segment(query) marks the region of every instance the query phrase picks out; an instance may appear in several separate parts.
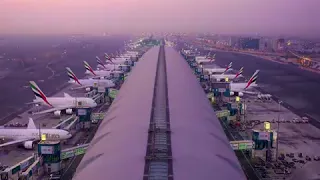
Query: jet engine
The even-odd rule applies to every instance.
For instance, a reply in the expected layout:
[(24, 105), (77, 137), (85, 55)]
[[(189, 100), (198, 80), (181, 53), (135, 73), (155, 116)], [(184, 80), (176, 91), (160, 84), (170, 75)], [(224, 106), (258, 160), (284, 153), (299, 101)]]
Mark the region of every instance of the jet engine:
[(34, 149), (34, 145), (33, 141), (25, 141), (23, 145), (25, 149)]
[(91, 90), (88, 86), (85, 90), (86, 92), (90, 92)]
[(71, 115), (73, 113), (72, 109), (68, 108), (70, 109), (66, 109), (66, 114)]
[(60, 117), (61, 115), (61, 111), (57, 110), (58, 111), (54, 111), (54, 116), (56, 117)]
[(237, 96), (242, 97), (244, 94), (241, 92), (230, 92), (230, 96)]

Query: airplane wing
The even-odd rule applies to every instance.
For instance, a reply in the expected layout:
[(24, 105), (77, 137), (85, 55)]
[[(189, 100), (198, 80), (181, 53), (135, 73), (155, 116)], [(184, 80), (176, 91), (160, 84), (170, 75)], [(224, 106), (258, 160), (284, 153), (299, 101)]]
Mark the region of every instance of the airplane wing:
[(64, 97), (71, 98), (72, 96), (67, 93), (64, 93)]
[(29, 102), (24, 104), (27, 104), (25, 105), (35, 104), (39, 104), (39, 102)]
[(26, 141), (30, 141), (35, 139), (33, 138), (23, 138), (25, 139), (21, 139), (12, 141), (6, 143), (0, 144), (0, 148), (3, 147), (16, 144), (25, 142)]
[(243, 91), (243, 93), (252, 95), (256, 95), (260, 93), (259, 92), (247, 91)]
[(53, 108), (41, 111), (39, 112), (35, 112), (31, 114), (36, 115), (37, 115), (49, 113), (56, 111), (64, 110), (65, 109), (70, 108), (68, 107), (55, 107), (57, 108)]
[(84, 89), (89, 87), (91, 86), (79, 86), (81, 87), (70, 88), (71, 90), (75, 90)]

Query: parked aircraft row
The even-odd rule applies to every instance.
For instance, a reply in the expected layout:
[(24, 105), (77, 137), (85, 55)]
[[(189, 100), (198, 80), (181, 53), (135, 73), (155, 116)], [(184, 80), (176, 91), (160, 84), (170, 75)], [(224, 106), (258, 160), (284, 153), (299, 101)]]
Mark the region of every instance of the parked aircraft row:
[[(73, 109), (82, 108), (93, 108), (97, 106), (97, 104), (92, 98), (84, 97), (73, 97), (65, 92), (63, 97), (48, 97), (45, 95), (34, 81), (30, 81), (31, 88), (35, 95), (35, 99), (30, 104), (38, 104), (50, 107), (50, 109), (45, 110), (38, 112), (32, 114), (39, 114), (52, 113), (53, 111), (54, 116), (60, 116), (63, 110), (66, 114), (73, 114)], [(124, 72), (119, 70), (105, 70), (107, 69), (99, 70), (95, 70), (84, 60), (84, 65), (87, 71), (91, 76), (87, 79), (78, 79), (74, 72), (68, 67), (66, 67), (67, 73), (70, 80), (68, 82), (78, 86), (78, 87), (71, 89), (84, 89), (89, 92), (93, 88), (101, 87), (106, 88), (110, 88), (115, 86), (116, 84), (112, 79), (115, 77), (120, 77), (121, 74), (124, 75)], [(109, 60), (107, 54), (106, 55), (106, 60)], [(98, 79), (91, 78), (96, 76)], [(101, 61), (99, 58), (97, 60)], [(122, 63), (118, 65), (123, 65)], [(117, 60), (114, 60), (115, 63)]]
[[(219, 82), (219, 81), (226, 80), (226, 79), (231, 81), (230, 84), (230, 95), (233, 96), (242, 96), (245, 94), (256, 94), (255, 92), (249, 91), (252, 87), (257, 87), (256, 81), (258, 76), (259, 70), (256, 70), (249, 80), (250, 81), (246, 82), (240, 83), (232, 81), (243, 76), (242, 74), (244, 69), (243, 67), (235, 74), (231, 74), (229, 73), (227, 74), (228, 71), (232, 70), (232, 62), (230, 62), (226, 68), (203, 68), (204, 73), (209, 75), (211, 79), (213, 79)], [(204, 56), (197, 56), (196, 55), (195, 60), (202, 68), (203, 64), (203, 63), (210, 64), (214, 62), (215, 58), (215, 54), (211, 56), (211, 51), (208, 55)]]
[[(86, 89), (87, 92), (93, 87), (103, 87), (105, 88), (114, 87), (116, 83), (111, 78), (118, 77), (126, 72), (124, 71), (131, 68), (129, 65), (131, 65), (127, 59), (137, 56), (137, 53), (133, 52), (129, 52), (124, 56), (120, 55), (119, 57), (126, 58), (126, 61), (117, 57), (111, 57), (106, 54), (105, 53), (106, 63), (104, 64), (99, 57), (96, 57), (99, 65), (105, 64), (104, 65), (102, 70), (93, 70), (91, 66), (84, 60), (84, 66), (91, 76), (87, 79), (79, 79), (69, 67), (66, 67), (68, 77), (70, 78), (68, 82), (78, 86), (71, 89)], [(97, 106), (97, 104), (94, 99), (86, 97), (74, 97), (66, 93), (64, 93), (63, 97), (47, 97), (45, 94), (34, 81), (30, 81), (29, 84), (36, 98), (31, 102), (26, 104), (35, 104), (47, 106), (49, 109), (32, 113), (35, 115), (51, 113), (55, 116), (60, 116), (63, 110), (66, 114), (73, 114), (73, 110), (79, 108), (93, 108)], [(65, 140), (71, 138), (72, 134), (66, 130), (50, 128), (40, 129), (36, 127), (31, 117), (29, 121), (27, 128), (23, 129), (2, 128), (0, 131), (0, 137), (3, 139), (9, 139), (13, 140), (0, 145), (1, 148), (11, 145), (20, 144), (27, 149), (33, 149), (35, 143), (41, 139), (41, 135), (45, 134), (47, 140)]]

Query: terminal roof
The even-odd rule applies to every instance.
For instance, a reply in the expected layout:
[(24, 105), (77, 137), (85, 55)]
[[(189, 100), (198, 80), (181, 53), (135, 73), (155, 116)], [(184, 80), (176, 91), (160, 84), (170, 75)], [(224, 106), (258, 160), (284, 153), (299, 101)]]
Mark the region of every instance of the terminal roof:
[(150, 121), (153, 95), (159, 47), (154, 47), (144, 54), (132, 71), (122, 86), (116, 98), (108, 111), (106, 116), (93, 139), (85, 155), (77, 169), (76, 175), (74, 179), (79, 180), (88, 179), (103, 180), (107, 179), (114, 180), (126, 180), (130, 179), (135, 180), (142, 179), (144, 170), (148, 134), (148, 130)]
[(199, 82), (189, 66), (182, 56), (172, 48), (168, 47), (164, 49), (166, 53), (169, 104), (170, 112), (170, 117), (171, 139), (173, 159), (173, 168), (174, 180), (206, 180), (210, 179), (229, 180), (233, 180), (246, 179), (236, 156), (230, 145), (228, 140), (218, 119)]

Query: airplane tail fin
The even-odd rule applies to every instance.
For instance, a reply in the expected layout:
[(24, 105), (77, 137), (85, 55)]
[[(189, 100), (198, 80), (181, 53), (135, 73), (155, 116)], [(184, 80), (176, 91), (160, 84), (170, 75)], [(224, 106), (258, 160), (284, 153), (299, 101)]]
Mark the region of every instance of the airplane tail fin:
[(106, 56), (104, 56), (106, 60), (111, 60), (111, 57), (106, 53), (103, 54)]
[(104, 64), (98, 56), (96, 56), (97, 63), (103, 67), (106, 68)]
[(79, 81), (79, 80), (73, 72), (69, 67), (66, 67), (67, 71), (67, 73), (71, 81), (74, 81), (80, 85), (82, 85)]
[(231, 61), (225, 70), (222, 74), (224, 74), (232, 67), (232, 63)]
[(210, 58), (210, 62), (213, 62), (215, 59), (216, 54), (212, 55)]
[(105, 54), (105, 59), (109, 62), (113, 64), (115, 63), (113, 62), (111, 57), (106, 53)]
[(251, 85), (256, 83), (257, 78), (258, 76), (259, 70), (256, 70), (255, 72), (249, 80), (245, 88), (246, 89)]
[(46, 96), (37, 85), (34, 81), (30, 81), (30, 86), (32, 90), (36, 97), (36, 99), (42, 99), (44, 102), (50, 106), (52, 106), (48, 101)]
[(96, 76), (96, 75), (93, 70), (92, 68), (87, 61), (83, 61), (84, 63), (84, 65), (87, 71), (91, 72), (92, 74)]
[(28, 124), (27, 129), (37, 129), (34, 122), (32, 118), (29, 117), (29, 120)]
[(243, 70), (244, 67), (241, 67), (239, 71), (237, 73), (235, 77), (236, 78), (242, 74)]

